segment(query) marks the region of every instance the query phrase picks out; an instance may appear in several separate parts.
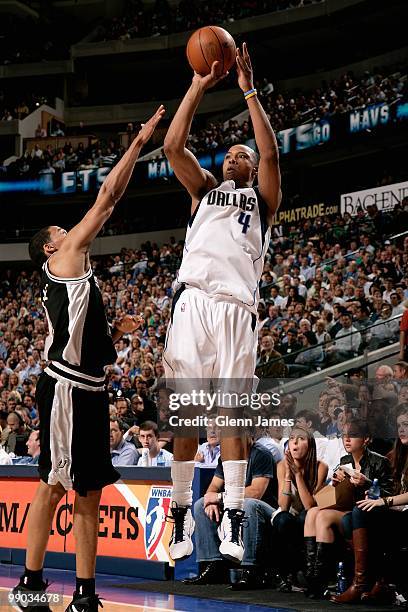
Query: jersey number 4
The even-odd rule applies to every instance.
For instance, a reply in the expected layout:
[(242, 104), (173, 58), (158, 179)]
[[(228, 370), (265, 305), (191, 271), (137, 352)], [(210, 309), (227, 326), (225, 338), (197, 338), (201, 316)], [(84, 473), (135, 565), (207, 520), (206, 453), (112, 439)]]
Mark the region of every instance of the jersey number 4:
[(250, 214), (246, 214), (243, 212), (241, 212), (238, 219), (238, 223), (242, 225), (242, 231), (245, 235), (246, 234), (248, 229), (250, 226), (250, 220), (251, 216)]

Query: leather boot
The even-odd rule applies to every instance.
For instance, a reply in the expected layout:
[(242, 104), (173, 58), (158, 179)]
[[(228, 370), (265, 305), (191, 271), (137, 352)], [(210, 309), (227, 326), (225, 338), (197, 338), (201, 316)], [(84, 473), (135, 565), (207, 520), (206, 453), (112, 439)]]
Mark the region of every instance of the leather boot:
[(372, 589), (368, 592), (364, 592), (361, 597), (361, 601), (365, 604), (381, 604), (386, 605), (395, 603), (396, 595), (395, 590), (388, 584), (384, 578), (379, 578), (375, 583)]
[(349, 588), (343, 593), (339, 595), (332, 595), (329, 600), (336, 603), (353, 603), (360, 602), (363, 594), (368, 591), (368, 534), (367, 529), (363, 528), (353, 530), (354, 567), (354, 576), (353, 581)]
[(315, 581), (314, 580), (315, 565), (316, 559), (316, 537), (304, 537), (305, 557), (305, 561), (304, 572), (300, 571), (298, 573), (298, 579), (300, 583), (305, 589), (305, 594), (308, 595), (314, 590)]
[(182, 583), (190, 585), (197, 585), (220, 584), (229, 584), (229, 571), (226, 565), (223, 561), (213, 561), (205, 564), (199, 575), (193, 578), (182, 579)]
[(307, 595), (310, 599), (318, 599), (325, 598), (325, 595), (328, 588), (328, 584), (332, 567), (333, 552), (335, 544), (331, 543), (316, 542), (316, 551), (315, 568), (311, 586)]

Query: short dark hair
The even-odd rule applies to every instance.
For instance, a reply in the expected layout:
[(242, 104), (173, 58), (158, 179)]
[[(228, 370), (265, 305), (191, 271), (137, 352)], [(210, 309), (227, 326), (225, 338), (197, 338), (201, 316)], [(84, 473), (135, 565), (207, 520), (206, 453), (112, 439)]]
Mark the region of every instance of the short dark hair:
[(47, 226), (38, 231), (31, 239), (29, 243), (29, 254), (32, 261), (39, 267), (43, 265), (47, 259), (43, 249), (44, 245), (50, 242), (51, 238), (49, 230), (49, 226)]
[(314, 430), (318, 430), (319, 424), (319, 419), (317, 414), (311, 410), (305, 409), (303, 409), (298, 412), (297, 412), (295, 416), (295, 420), (297, 420), (301, 418), (305, 418), (306, 423), (310, 421), (311, 422), (311, 426)]
[(121, 432), (123, 433), (127, 431), (127, 427), (123, 420), (119, 419), (121, 418), (114, 417), (110, 417), (110, 422), (117, 423), (118, 426)]
[(154, 433), (156, 437), (158, 437), (159, 431), (158, 426), (155, 422), (151, 421), (148, 420), (141, 424), (139, 428), (139, 431), (148, 431), (152, 430)]

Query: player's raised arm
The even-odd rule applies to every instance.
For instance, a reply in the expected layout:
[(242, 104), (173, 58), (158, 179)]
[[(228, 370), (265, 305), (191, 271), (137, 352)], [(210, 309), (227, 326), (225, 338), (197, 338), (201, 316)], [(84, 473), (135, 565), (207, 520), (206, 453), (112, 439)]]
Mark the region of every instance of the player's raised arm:
[(101, 187), (95, 203), (80, 222), (69, 232), (61, 248), (59, 253), (70, 251), (87, 251), (90, 245), (112, 213), (115, 206), (124, 194), (132, 174), (141, 149), (148, 142), (165, 111), (162, 104), (154, 114), (141, 129), (126, 152), (109, 174)]
[(164, 151), (177, 177), (189, 193), (195, 202), (216, 185), (216, 179), (212, 174), (202, 168), (193, 153), (186, 148), (187, 139), (191, 128), (192, 120), (199, 104), (206, 90), (217, 84), (225, 75), (220, 73), (219, 62), (213, 62), (211, 73), (203, 77), (195, 73), (191, 85), (183, 99), (171, 123), (164, 142)]
[(244, 43), (242, 49), (237, 48), (237, 56), (236, 60), (239, 86), (243, 92), (247, 94), (246, 98), (251, 119), (254, 127), (255, 139), (258, 149), (260, 157), (258, 172), (258, 184), (260, 193), (265, 201), (270, 212), (270, 219), (276, 213), (281, 201), (281, 179), (279, 165), (279, 150), (275, 134), (263, 108), (256, 94), (253, 83), (253, 71), (251, 62), (246, 43)]

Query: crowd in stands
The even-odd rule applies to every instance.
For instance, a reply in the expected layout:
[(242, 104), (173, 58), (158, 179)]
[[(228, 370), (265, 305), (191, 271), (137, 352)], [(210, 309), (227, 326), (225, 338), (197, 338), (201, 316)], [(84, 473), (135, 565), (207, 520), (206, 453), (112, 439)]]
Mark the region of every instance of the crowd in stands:
[[(407, 226), (408, 204), (407, 199), (390, 214), (381, 212), (374, 206), (352, 218), (348, 215), (307, 220), (282, 232), (276, 228), (268, 251), (260, 285), (258, 362), (256, 373), (261, 378), (298, 377), (359, 355), (366, 349), (373, 350), (398, 341), (400, 320), (408, 299), (408, 236), (391, 241), (383, 239)], [(123, 337), (117, 344), (118, 358), (106, 374), (113, 402), (112, 417), (118, 416), (113, 399), (122, 394), (130, 404), (123, 420), (127, 426), (140, 426), (145, 421), (158, 422), (157, 405), (160, 382), (164, 373), (162, 358), (171, 305), (173, 279), (182, 259), (183, 244), (172, 239), (162, 246), (146, 243), (140, 250), (124, 249), (117, 255), (92, 260), (92, 265), (100, 283), (108, 318), (111, 323), (125, 313), (143, 314), (145, 325), (132, 335)], [(10, 271), (3, 275), (0, 286), (0, 405), (3, 415), (3, 426), (7, 425), (7, 413), (16, 412), (22, 420), (16, 430), (27, 438), (31, 427), (39, 424), (34, 395), (37, 378), (45, 366), (44, 347), (46, 324), (40, 301), (39, 274), (22, 270), (18, 275)], [(24, 451), (25, 440), (18, 447)]]
[[(394, 68), (388, 68), (380, 71), (366, 72), (359, 77), (350, 71), (329, 82), (322, 82), (321, 86), (313, 91), (276, 92), (271, 80), (267, 76), (255, 84), (270, 122), (276, 132), (305, 123), (336, 117), (341, 117), (344, 113), (373, 104), (388, 103), (404, 98), (408, 94), (406, 72)], [(241, 122), (231, 119), (228, 123), (218, 122), (210, 122), (208, 126), (189, 136), (188, 146), (194, 154), (203, 154), (209, 151), (225, 148), (237, 143), (246, 141), (254, 138), (253, 128), (249, 119)]]
[[(341, 114), (370, 104), (393, 101), (407, 95), (407, 80), (401, 72), (386, 72), (366, 73), (359, 79), (349, 72), (330, 83), (323, 83), (321, 88), (309, 93), (274, 93), (273, 84), (265, 77), (257, 86), (261, 98), (273, 127), (277, 131), (306, 122)], [(0, 168), (9, 178), (28, 178), (44, 174), (58, 174), (67, 170), (96, 169), (100, 167), (111, 167), (118, 161), (125, 151), (124, 147), (118, 144), (116, 140), (106, 141), (93, 138), (88, 148), (81, 144), (75, 149), (67, 136), (66, 145), (57, 149), (50, 145), (43, 148), (40, 143), (30, 151), (26, 150), (22, 157), (8, 166)], [(241, 123), (233, 119), (226, 124), (219, 122), (211, 122), (204, 128), (191, 132), (186, 146), (196, 155), (224, 149), (238, 142), (247, 142), (254, 138), (253, 128), (249, 119)], [(14, 118), (22, 118), (39, 103), (47, 101), (31, 95), (29, 103), (21, 102), (12, 110), (5, 108), (0, 118), (5, 121)], [(39, 138), (47, 136), (64, 137), (65, 127), (55, 121), (49, 134), (39, 126), (35, 135)], [(2, 95), (0, 91), (0, 109)]]
[(166, 0), (157, 0), (151, 8), (147, 7), (142, 0), (127, 0), (123, 15), (106, 22), (101, 32), (100, 39), (105, 40), (119, 39), (124, 40), (142, 37), (148, 37), (166, 35), (173, 33), (193, 30), (209, 24), (226, 24), (238, 20), (261, 14), (309, 5), (324, 0), (246, 0), (242, 2), (237, 2), (230, 0), (221, 4), (213, 0), (202, 2), (198, 0), (191, 1), (181, 0), (175, 4), (171, 4)]
[[(40, 141), (30, 150), (26, 150), (22, 157), (3, 168), (3, 172), (8, 178), (19, 179), (32, 178), (44, 175), (53, 175), (60, 176), (63, 171), (92, 170), (102, 167), (110, 168), (118, 161), (126, 150), (114, 140), (108, 142), (102, 141), (93, 141), (87, 146), (81, 142), (74, 148), (68, 139), (65, 146), (58, 148), (49, 144), (42, 146)], [(49, 136), (64, 137), (64, 130), (61, 124), (56, 123)], [(47, 132), (38, 126), (35, 137), (40, 138), (48, 136)]]

